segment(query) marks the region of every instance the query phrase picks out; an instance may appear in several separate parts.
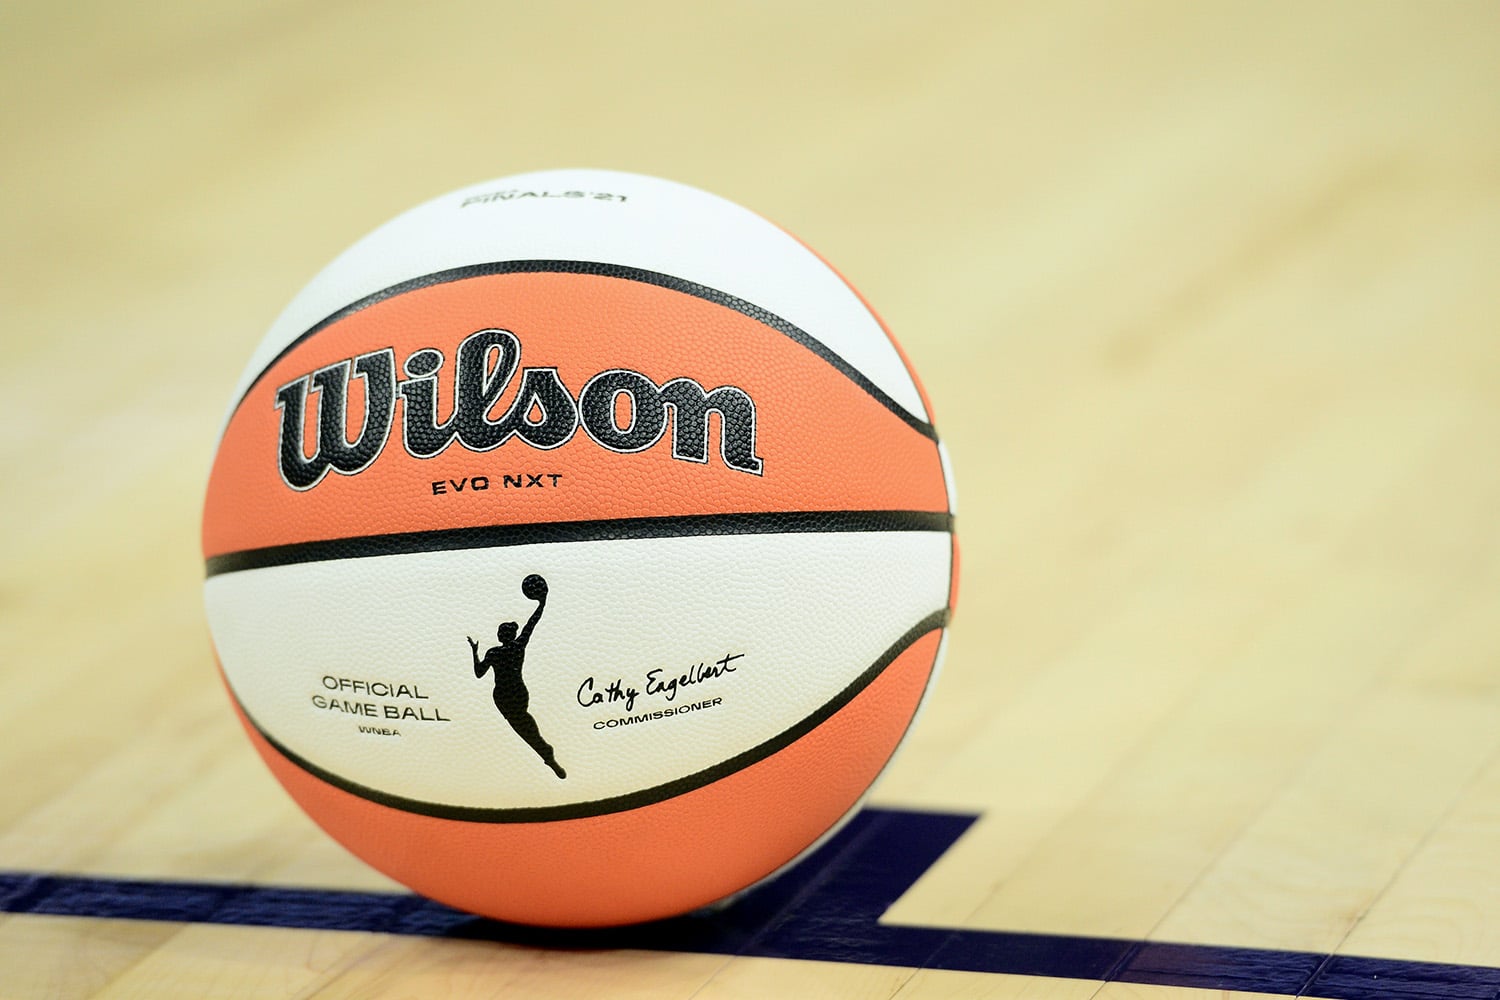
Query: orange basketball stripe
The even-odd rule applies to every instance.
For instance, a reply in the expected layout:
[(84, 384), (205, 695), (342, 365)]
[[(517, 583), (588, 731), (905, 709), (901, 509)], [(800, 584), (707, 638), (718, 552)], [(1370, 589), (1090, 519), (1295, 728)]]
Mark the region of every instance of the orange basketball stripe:
[[(252, 388), (232, 417), (220, 445), (205, 500), (203, 541), (205, 556), (305, 541), (481, 525), (787, 510), (947, 510), (947, 498), (936, 444), (837, 368), (778, 330), (724, 305), (657, 285), (594, 274), (512, 273), (467, 278), (410, 290), (340, 318), (285, 353)], [(438, 379), (442, 413), (450, 407), (455, 346), (468, 334), (491, 326), (511, 330), (522, 340), (521, 367), (554, 367), (574, 397), (595, 373), (625, 366), (660, 384), (687, 376), (709, 389), (728, 384), (744, 389), (756, 403), (757, 453), (765, 463), (760, 477), (728, 468), (718, 455), (718, 417), (712, 418), (708, 464), (673, 459), (668, 439), (634, 455), (607, 451), (580, 430), (565, 444), (545, 452), (514, 440), (490, 452), (476, 453), (455, 444), (431, 459), (415, 459), (402, 447), (403, 402), (397, 400), (390, 439), (374, 463), (355, 476), (333, 474), (303, 493), (282, 483), (276, 462), (281, 418), (275, 403), (277, 389), (324, 366), (392, 346), (398, 366), (414, 350), (435, 346), (447, 359)], [(359, 431), (362, 389), (352, 380), (350, 435)], [(484, 491), (468, 489), (477, 475), (489, 482)], [(517, 376), (500, 406), (515, 396)]]
[(334, 837), (366, 861), (419, 892), (461, 908), (503, 920), (557, 926), (603, 926), (661, 918), (703, 906), (775, 871), (810, 845), (853, 807), (887, 762), (904, 733), (929, 680), (943, 631), (933, 630), (915, 641), (859, 694), (805, 736), (771, 756), (691, 792), (630, 811), (549, 822), (523, 823), (464, 822), (408, 813), (363, 799), (319, 780), (282, 756), (240, 715), (252, 742), (293, 798)]

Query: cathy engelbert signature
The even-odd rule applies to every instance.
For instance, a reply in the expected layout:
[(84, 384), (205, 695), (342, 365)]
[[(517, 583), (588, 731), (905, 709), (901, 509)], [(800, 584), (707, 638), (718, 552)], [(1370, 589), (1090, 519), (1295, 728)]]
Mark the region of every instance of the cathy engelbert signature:
[(665, 676), (667, 668), (654, 668), (646, 673), (640, 687), (628, 685), (623, 678), (618, 677), (601, 686), (594, 676), (586, 677), (577, 689), (577, 703), (585, 708), (623, 703), (622, 708), (627, 713), (634, 711), (636, 699), (643, 694), (647, 697), (660, 697), (668, 703), (673, 702), (684, 688), (736, 672), (734, 662), (743, 658), (745, 653), (733, 653), (713, 662), (699, 662), (680, 674)]

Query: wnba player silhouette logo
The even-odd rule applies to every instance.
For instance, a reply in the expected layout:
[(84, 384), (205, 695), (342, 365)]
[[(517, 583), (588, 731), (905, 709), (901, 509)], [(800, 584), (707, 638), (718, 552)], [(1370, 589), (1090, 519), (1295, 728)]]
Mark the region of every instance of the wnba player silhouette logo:
[(487, 670), (493, 670), (495, 706), (511, 727), (538, 755), (559, 779), (566, 779), (566, 773), (556, 760), (553, 749), (542, 736), (535, 720), (529, 712), (529, 695), (522, 676), (526, 648), (534, 630), (545, 609), (548, 589), (545, 579), (535, 573), (524, 578), (521, 585), (523, 595), (539, 603), (524, 627), (519, 630), (516, 621), (501, 622), (497, 630), (498, 645), (491, 647), (480, 659), (478, 643), (468, 636), (476, 679), (482, 677)]

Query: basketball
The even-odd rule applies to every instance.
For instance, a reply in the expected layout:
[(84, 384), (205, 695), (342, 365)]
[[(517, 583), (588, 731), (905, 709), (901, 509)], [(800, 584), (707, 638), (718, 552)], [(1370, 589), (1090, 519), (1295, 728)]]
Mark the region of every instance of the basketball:
[(205, 607), (223, 681), (250, 742), (288, 793), (328, 834), (375, 868), (436, 901), (503, 921), (566, 927), (621, 925), (686, 913), (735, 895), (803, 857), (853, 814), (906, 735), (940, 664), (957, 585), (952, 476), (924, 391), (880, 319), (834, 269), (785, 230), (722, 198), (664, 179), (600, 170), (558, 170), (508, 177), (440, 196), (382, 225), (334, 260), (295, 296), (251, 355), (221, 428), (204, 503)]

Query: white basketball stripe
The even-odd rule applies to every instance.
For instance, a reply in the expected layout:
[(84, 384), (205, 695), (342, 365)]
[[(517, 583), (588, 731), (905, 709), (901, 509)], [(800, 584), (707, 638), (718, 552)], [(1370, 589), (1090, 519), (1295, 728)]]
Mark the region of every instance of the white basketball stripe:
[[(210, 624), (232, 689), (252, 718), (286, 748), (349, 781), (403, 798), (474, 809), (562, 806), (636, 792), (696, 773), (775, 737), (833, 699), (915, 624), (946, 605), (950, 567), (950, 537), (944, 532), (859, 533), (694, 537), (462, 550), (292, 565), (219, 575), (205, 583)], [(482, 656), (501, 621), (525, 622), (536, 605), (520, 593), (520, 580), (539, 572), (551, 585), (547, 605), (526, 652), (524, 674), (532, 715), (569, 776), (559, 781), (495, 709), (492, 675), (476, 679), (466, 635), (478, 640)], [(647, 691), (647, 674), (655, 668), (663, 681), (734, 654), (734, 671), (681, 686), (673, 697)], [(605, 696), (616, 679), (639, 692), (633, 703), (580, 704), (579, 689)], [(372, 718), (314, 706), (314, 696), (371, 706)], [(408, 686), (406, 696), (352, 690), (354, 681)], [(425, 716), (386, 719), (387, 708)], [(399, 730), (400, 736), (361, 732), (362, 727)]]
[(411, 210), (375, 230), (329, 264), (291, 302), (256, 349), (233, 395), (233, 406), (267, 365), (301, 334), (340, 309), (401, 282), (453, 268), (510, 260), (578, 260), (625, 266), (664, 273), (743, 299), (784, 319), (819, 340), (920, 421), (929, 419), (911, 375), (878, 322), (843, 280), (791, 236), (759, 216), (727, 200), (689, 186), (647, 176), (600, 170), (555, 170), (501, 178), (445, 195)]
[(957, 512), (957, 501), (956, 482), (954, 476), (951, 456), (945, 442), (939, 441), (938, 446), (939, 455), (943, 473), (948, 504), (948, 509), (950, 513), (956, 516)]

